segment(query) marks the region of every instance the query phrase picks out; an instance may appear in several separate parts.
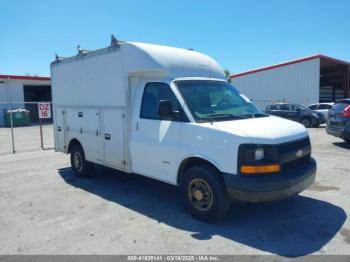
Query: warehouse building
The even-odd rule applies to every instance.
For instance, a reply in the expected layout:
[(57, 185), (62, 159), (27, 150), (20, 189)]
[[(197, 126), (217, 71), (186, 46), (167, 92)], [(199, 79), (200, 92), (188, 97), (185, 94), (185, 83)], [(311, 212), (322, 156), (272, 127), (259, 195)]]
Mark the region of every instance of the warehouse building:
[(31, 123), (38, 123), (38, 108), (36, 104), (24, 103), (27, 102), (38, 102), (45, 101), (52, 102), (51, 93), (51, 81), (49, 77), (28, 76), (8, 75), (0, 75), (0, 126), (4, 126), (4, 110), (9, 109), (12, 103), (13, 108), (18, 109), (16, 108), (26, 109), (30, 111), (30, 119)]
[(262, 107), (269, 103), (280, 101), (286, 101), (301, 104), (306, 106), (313, 103), (324, 102), (333, 102), (338, 99), (350, 96), (349, 82), (350, 63), (322, 55), (312, 56), (262, 68), (241, 73), (230, 75), (231, 83), (243, 93), (252, 99), (258, 105)]

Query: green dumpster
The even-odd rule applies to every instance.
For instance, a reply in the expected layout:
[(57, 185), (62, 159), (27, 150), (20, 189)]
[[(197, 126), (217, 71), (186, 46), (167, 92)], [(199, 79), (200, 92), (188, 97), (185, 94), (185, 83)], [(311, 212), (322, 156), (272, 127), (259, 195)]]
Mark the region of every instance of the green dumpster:
[(4, 122), (6, 127), (11, 127), (11, 111), (12, 111), (12, 118), (13, 126), (29, 126), (30, 124), (30, 115), (28, 110), (22, 109), (15, 109), (15, 110), (6, 110), (4, 113)]

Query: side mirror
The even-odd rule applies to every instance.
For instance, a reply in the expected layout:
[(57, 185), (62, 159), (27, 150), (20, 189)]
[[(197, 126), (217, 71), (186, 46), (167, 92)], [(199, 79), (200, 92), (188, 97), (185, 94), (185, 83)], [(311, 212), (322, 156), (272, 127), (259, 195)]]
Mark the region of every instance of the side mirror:
[(162, 118), (170, 119), (174, 117), (173, 106), (172, 107), (172, 102), (168, 100), (160, 100), (158, 107), (158, 115)]

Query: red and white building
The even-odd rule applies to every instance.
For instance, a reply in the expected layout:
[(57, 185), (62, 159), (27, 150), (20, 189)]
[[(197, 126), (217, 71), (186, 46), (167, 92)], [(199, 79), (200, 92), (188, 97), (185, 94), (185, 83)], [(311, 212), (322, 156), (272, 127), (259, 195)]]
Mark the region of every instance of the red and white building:
[(350, 96), (349, 82), (350, 63), (322, 55), (315, 55), (283, 63), (231, 75), (231, 83), (242, 92), (262, 107), (266, 105), (269, 101), (287, 101), (304, 105), (306, 106), (312, 103), (325, 102), (332, 102), (338, 99)]
[(51, 92), (51, 81), (50, 77), (29, 76), (9, 75), (0, 75), (0, 126), (4, 126), (3, 111), (11, 107), (16, 108), (21, 108), (29, 110), (31, 115), (31, 122), (33, 123), (37, 122), (38, 118), (38, 110), (37, 105), (33, 104), (27, 104), (24, 102), (29, 102), (52, 101)]

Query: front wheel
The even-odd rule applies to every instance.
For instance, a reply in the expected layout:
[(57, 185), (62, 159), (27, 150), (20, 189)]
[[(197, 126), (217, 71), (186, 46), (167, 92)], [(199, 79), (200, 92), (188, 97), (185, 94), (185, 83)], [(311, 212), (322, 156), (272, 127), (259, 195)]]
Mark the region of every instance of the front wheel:
[(223, 180), (215, 169), (210, 166), (204, 165), (198, 165), (190, 168), (183, 173), (184, 178), (180, 186), (180, 190), (182, 198), (188, 210), (193, 217), (205, 221), (216, 221), (222, 219), (228, 211), (230, 207), (230, 202)]
[(319, 127), (319, 125), (320, 125), (316, 119), (313, 119), (311, 124), (313, 128), (314, 127), (316, 128)]
[(71, 159), (71, 166), (73, 171), (76, 176), (84, 178), (89, 177), (92, 173), (94, 166), (94, 164), (90, 162), (86, 161), (84, 152), (81, 146), (79, 145), (74, 145), (72, 149), (71, 150), (70, 161)]
[(311, 123), (311, 122), (309, 118), (303, 118), (301, 121), (302, 124), (306, 127), (310, 127)]

